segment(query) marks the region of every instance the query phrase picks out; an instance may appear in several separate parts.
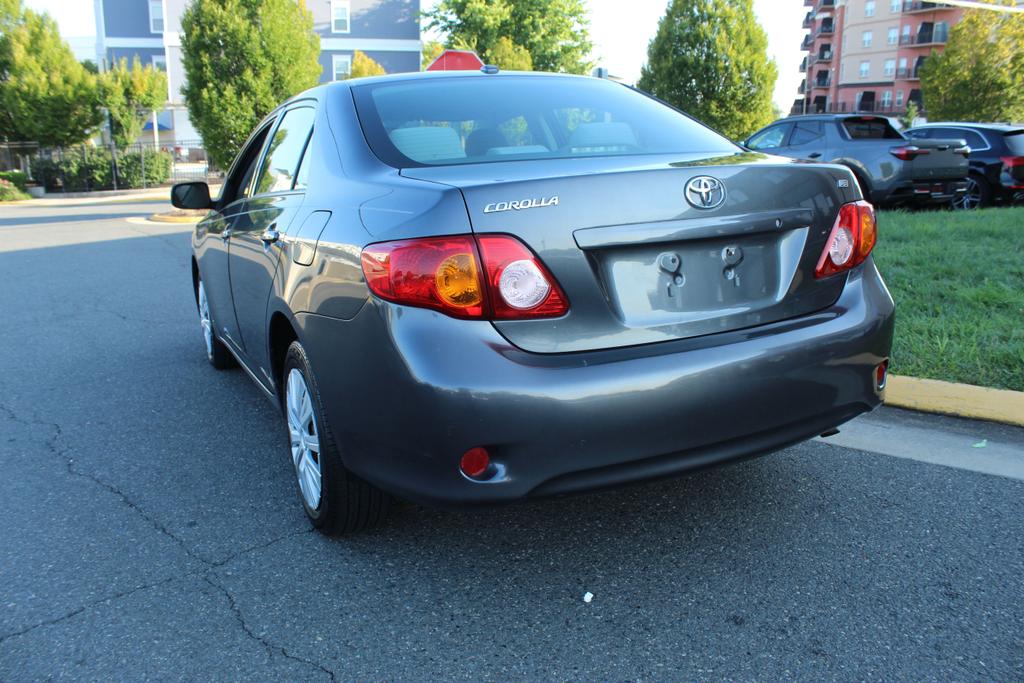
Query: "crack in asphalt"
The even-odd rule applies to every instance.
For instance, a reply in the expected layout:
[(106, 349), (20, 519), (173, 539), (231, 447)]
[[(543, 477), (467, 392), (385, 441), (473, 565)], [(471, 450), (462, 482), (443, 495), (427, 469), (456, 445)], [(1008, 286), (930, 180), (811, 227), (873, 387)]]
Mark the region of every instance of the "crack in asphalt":
[(49, 451), (64, 461), (68, 473), (73, 476), (86, 479), (117, 497), (123, 504), (141, 517), (155, 530), (174, 541), (188, 557), (200, 563), (205, 568), (199, 572), (185, 572), (88, 602), (60, 616), (41, 621), (16, 631), (0, 635), (0, 645), (12, 638), (26, 634), (39, 628), (58, 624), (101, 604), (113, 602), (141, 591), (164, 585), (172, 581), (189, 577), (198, 577), (213, 587), (227, 598), (230, 609), (247, 637), (259, 643), (271, 653), (278, 652), (286, 658), (319, 669), (335, 681), (335, 673), (316, 662), (289, 653), (285, 648), (255, 634), (245, 621), (232, 592), (211, 578), (215, 570), (244, 555), (266, 549), (277, 543), (295, 536), (312, 533), (313, 528), (289, 532), (259, 544), (245, 547), (219, 560), (212, 560), (191, 549), (186, 542), (147, 512), (118, 487), (92, 474), (76, 468), (74, 458), (70, 457), (67, 448), (58, 444), (64, 434), (61, 426), (57, 423), (23, 419), (9, 406), (0, 403), (0, 411), (11, 421), (26, 426), (41, 426), (50, 428), (54, 433), (43, 444)]
[(331, 681), (337, 681), (335, 672), (314, 661), (303, 658), (288, 652), (283, 646), (277, 645), (255, 632), (245, 620), (241, 610), (238, 606), (233, 594), (225, 587), (215, 581), (208, 574), (202, 578), (208, 584), (223, 595), (227, 599), (229, 608), (234, 615), (240, 627), (250, 639), (261, 644), (272, 657), (276, 652), (287, 659), (302, 663), (315, 668), (328, 675)]

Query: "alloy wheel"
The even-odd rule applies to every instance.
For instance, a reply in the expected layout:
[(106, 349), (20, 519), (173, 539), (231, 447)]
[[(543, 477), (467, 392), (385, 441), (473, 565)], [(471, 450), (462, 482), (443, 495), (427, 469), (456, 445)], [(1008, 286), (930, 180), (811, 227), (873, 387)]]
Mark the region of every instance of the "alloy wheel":
[(309, 390), (303, 375), (298, 369), (293, 368), (289, 373), (286, 386), (286, 412), (293, 462), (300, 490), (307, 507), (311, 510), (317, 510), (321, 501), (322, 477), (319, 439), (312, 401)]
[(962, 195), (953, 200), (953, 207), (962, 210), (972, 210), (980, 207), (982, 200), (982, 190), (980, 184), (972, 178), (967, 178), (967, 191)]
[(213, 332), (208, 300), (202, 280), (198, 284), (198, 301), (199, 315), (207, 353), (208, 357), (213, 357)]

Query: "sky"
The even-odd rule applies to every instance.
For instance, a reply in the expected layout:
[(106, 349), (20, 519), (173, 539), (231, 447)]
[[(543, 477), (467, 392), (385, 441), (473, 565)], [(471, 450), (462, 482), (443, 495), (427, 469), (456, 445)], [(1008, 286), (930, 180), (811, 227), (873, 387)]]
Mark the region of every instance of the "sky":
[[(589, 10), (595, 61), (614, 75), (630, 82), (636, 81), (646, 57), (647, 46), (667, 5), (667, 0), (585, 0)], [(799, 45), (805, 33), (801, 23), (807, 10), (799, 0), (754, 0), (755, 12), (769, 39), (769, 52), (778, 65), (779, 75), (773, 99), (781, 109), (788, 111), (795, 97), (800, 78), (798, 67), (802, 57)], [(93, 0), (26, 0), (26, 5), (34, 9), (47, 11), (56, 19), (65, 38), (87, 38), (95, 35)], [(76, 46), (89, 52), (87, 40), (74, 41)], [(435, 0), (421, 0), (424, 9), (435, 4)]]

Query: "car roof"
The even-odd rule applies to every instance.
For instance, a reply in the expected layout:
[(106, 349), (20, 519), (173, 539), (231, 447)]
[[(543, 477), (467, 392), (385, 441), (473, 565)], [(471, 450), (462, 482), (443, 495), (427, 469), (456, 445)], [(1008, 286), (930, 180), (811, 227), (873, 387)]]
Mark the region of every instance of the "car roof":
[(1001, 132), (1009, 132), (1024, 129), (1024, 124), (996, 123), (951, 122), (930, 122), (912, 127), (912, 130), (925, 128), (946, 127), (955, 127), (986, 130)]

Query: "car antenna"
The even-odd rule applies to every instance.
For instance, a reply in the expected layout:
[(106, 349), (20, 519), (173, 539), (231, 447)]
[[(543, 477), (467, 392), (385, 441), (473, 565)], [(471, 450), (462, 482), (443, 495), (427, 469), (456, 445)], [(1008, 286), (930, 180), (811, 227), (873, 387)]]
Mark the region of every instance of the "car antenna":
[(482, 73), (491, 75), (499, 73), (499, 67), (496, 65), (486, 64), (480, 68)]

